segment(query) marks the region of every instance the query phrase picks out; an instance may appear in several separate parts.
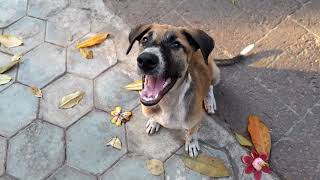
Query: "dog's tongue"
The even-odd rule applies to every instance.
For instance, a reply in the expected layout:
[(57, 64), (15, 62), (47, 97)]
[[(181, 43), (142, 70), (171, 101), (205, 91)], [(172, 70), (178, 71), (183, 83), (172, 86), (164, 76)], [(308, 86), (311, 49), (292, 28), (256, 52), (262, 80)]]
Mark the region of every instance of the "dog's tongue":
[(146, 75), (145, 77), (144, 88), (142, 92), (141, 91), (141, 96), (147, 100), (149, 99), (151, 100), (157, 98), (158, 95), (163, 88), (163, 86), (165, 83), (165, 79), (161, 77), (155, 76)]

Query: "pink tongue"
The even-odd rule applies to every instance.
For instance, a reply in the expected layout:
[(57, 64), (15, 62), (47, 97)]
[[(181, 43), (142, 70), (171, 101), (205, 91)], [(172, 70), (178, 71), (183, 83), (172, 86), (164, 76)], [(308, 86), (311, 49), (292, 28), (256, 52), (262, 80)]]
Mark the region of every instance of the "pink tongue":
[(164, 84), (165, 84), (165, 79), (163, 78), (154, 76), (146, 75), (145, 80), (145, 82), (143, 94), (147, 96), (147, 97), (151, 97), (155, 98), (159, 93), (162, 89)]

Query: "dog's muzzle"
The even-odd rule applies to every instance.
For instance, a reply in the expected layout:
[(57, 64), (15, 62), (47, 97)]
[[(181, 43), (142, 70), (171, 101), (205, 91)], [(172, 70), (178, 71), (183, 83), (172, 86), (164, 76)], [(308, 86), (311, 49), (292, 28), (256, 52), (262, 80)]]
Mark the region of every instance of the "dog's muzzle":
[(147, 52), (144, 52), (138, 56), (137, 61), (138, 66), (143, 72), (147, 74), (152, 72), (155, 71), (155, 70), (159, 64), (159, 59), (155, 54)]

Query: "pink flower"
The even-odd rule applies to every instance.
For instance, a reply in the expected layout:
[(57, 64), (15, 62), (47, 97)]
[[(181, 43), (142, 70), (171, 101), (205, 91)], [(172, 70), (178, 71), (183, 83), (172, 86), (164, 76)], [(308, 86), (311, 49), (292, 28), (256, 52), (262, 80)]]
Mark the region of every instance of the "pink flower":
[(262, 154), (260, 155), (254, 150), (252, 150), (250, 154), (251, 155), (245, 155), (241, 157), (243, 163), (247, 165), (245, 172), (247, 174), (253, 173), (254, 175), (255, 180), (260, 180), (262, 175), (262, 172), (269, 173), (271, 173), (272, 172), (267, 162), (268, 157), (266, 154)]

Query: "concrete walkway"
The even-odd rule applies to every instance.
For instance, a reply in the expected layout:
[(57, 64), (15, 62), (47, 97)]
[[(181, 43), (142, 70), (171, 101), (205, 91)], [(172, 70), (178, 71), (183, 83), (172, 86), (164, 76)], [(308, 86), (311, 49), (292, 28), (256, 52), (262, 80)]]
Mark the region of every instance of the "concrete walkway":
[[(320, 115), (320, 3), (316, 0), (262, 0), (239, 0), (235, 6), (224, 0), (183, 1), (157, 0), (146, 1), (140, 0), (88, 0), (0, 0), (0, 33), (15, 35), (24, 39), (24, 46), (9, 49), (0, 45), (0, 66), (8, 63), (12, 55), (19, 53), (23, 54), (22, 63), (17, 67), (7, 72), (14, 80), (8, 84), (0, 86), (0, 180), (9, 179), (146, 179), (203, 179), (207, 178), (184, 167), (181, 160), (173, 153), (183, 153), (183, 141), (179, 133), (162, 129), (159, 134), (150, 137), (145, 134), (144, 127), (145, 119), (141, 113), (137, 93), (125, 91), (123, 86), (139, 78), (135, 73), (135, 59), (137, 48), (127, 57), (124, 53), (128, 45), (127, 38), (131, 26), (141, 23), (159, 22), (203, 29), (212, 35), (216, 42), (216, 57), (232, 57), (248, 44), (255, 43), (256, 47), (252, 56), (240, 64), (222, 69), (222, 81), (217, 90), (219, 114), (205, 120), (201, 129), (201, 144), (203, 152), (222, 158), (230, 169), (232, 176), (224, 179), (252, 179), (252, 175), (243, 174), (244, 166), (239, 158), (247, 152), (239, 146), (232, 135), (232, 130), (246, 135), (246, 119), (249, 114), (258, 114), (272, 130), (272, 144), (271, 165), (276, 174), (263, 176), (263, 179), (278, 179), (277, 174), (283, 179), (317, 179), (320, 169), (319, 119)], [(112, 36), (102, 44), (94, 48), (94, 59), (89, 61), (82, 58), (74, 44), (96, 32), (109, 32)], [(132, 110), (134, 114), (132, 120), (123, 127), (119, 128), (111, 124), (109, 112), (117, 105), (121, 105), (126, 110)], [(80, 104), (71, 109), (63, 110), (57, 107), (62, 96), (82, 89), (86, 94)], [(165, 173), (161, 176), (152, 176), (145, 167), (146, 160), (151, 158), (161, 159), (165, 164)], [(119, 151), (105, 146), (105, 142), (115, 136), (120, 137), (124, 147)], [(32, 95), (30, 88), (31, 84), (41, 88), (44, 96), (40, 100)]]

